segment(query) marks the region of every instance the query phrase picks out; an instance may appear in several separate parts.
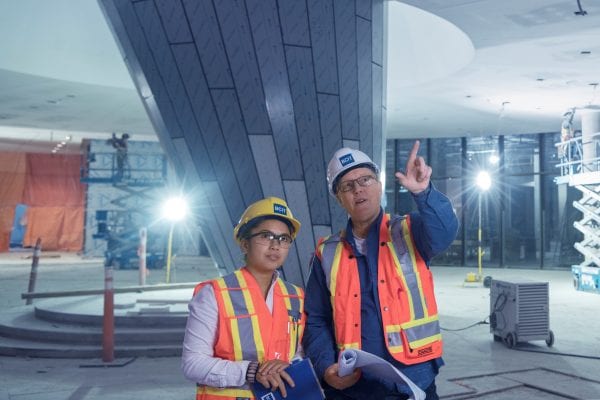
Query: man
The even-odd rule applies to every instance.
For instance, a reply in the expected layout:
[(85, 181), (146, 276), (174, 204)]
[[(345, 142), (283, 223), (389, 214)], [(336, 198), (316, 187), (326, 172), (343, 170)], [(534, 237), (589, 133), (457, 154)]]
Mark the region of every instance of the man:
[[(573, 137), (574, 130), (573, 127), (573, 120), (575, 112), (575, 109), (571, 109), (563, 114), (563, 120), (561, 126), (561, 133), (560, 137), (561, 141), (561, 145), (557, 147), (558, 153), (558, 157), (561, 161), (561, 163), (567, 163), (571, 161), (571, 150), (570, 152), (571, 143), (569, 142)], [(567, 166), (566, 170), (568, 170), (570, 166)]]
[(328, 183), (330, 192), (350, 216), (346, 229), (340, 233), (319, 240), (306, 289), (305, 309), (307, 321), (303, 345), (306, 354), (314, 364), (317, 373), (323, 381), (328, 399), (406, 399), (411, 392), (408, 386), (387, 382), (359, 370), (345, 377), (339, 377), (337, 362), (340, 348), (358, 348), (381, 357), (390, 362), (426, 392), (428, 399), (437, 399), (435, 377), (442, 364), (442, 345), (431, 274), (427, 266), (431, 258), (445, 250), (456, 237), (458, 222), (449, 199), (433, 187), (430, 181), (432, 171), (422, 157), (417, 157), (420, 142), (416, 141), (410, 153), (405, 172), (395, 173), (401, 185), (411, 192), (419, 210), (403, 217), (385, 215), (381, 207), (382, 185), (378, 178), (379, 168), (364, 152), (344, 147), (335, 153), (328, 166)]
[(128, 144), (129, 134), (125, 133), (121, 135), (121, 138), (117, 138), (116, 134), (113, 132), (111, 139), (108, 140), (108, 143), (111, 144), (116, 151), (117, 170), (117, 174), (116, 176), (117, 180), (121, 180), (124, 175), (124, 169), (128, 163), (127, 158)]

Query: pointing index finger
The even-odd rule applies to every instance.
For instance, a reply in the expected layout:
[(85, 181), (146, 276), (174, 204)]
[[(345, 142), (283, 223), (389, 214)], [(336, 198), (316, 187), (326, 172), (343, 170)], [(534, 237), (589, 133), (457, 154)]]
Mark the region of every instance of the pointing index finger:
[(411, 150), (407, 163), (409, 165), (413, 163), (415, 161), (418, 150), (420, 146), (420, 144), (419, 140), (416, 140)]

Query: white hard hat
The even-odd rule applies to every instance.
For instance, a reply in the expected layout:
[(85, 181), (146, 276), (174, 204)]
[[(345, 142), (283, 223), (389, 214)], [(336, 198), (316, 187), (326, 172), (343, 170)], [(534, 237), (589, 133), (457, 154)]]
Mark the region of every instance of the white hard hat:
[(328, 164), (327, 173), (327, 178), (329, 193), (335, 197), (334, 187), (337, 179), (347, 171), (354, 168), (363, 166), (373, 169), (377, 175), (379, 172), (379, 167), (364, 152), (346, 147), (345, 147), (336, 151)]

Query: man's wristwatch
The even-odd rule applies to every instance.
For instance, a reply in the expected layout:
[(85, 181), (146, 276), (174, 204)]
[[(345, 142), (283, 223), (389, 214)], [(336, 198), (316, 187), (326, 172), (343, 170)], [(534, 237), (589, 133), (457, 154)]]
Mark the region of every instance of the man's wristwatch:
[(246, 381), (249, 383), (254, 383), (255, 381), (256, 375), (259, 365), (258, 361), (251, 361), (248, 366), (248, 368), (246, 374)]

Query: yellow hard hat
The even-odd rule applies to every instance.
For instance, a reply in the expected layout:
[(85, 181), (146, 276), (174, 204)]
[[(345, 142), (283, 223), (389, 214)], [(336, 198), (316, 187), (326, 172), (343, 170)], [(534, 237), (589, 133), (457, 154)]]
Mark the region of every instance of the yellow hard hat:
[(294, 218), (292, 213), (285, 201), (276, 197), (268, 197), (252, 204), (245, 210), (233, 231), (234, 239), (239, 243), (241, 239), (239, 236), (243, 227), (253, 220), (260, 217), (272, 217), (289, 222), (293, 228), (291, 234), (291, 235), (294, 240), (301, 226), (299, 221)]

